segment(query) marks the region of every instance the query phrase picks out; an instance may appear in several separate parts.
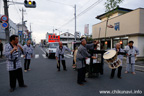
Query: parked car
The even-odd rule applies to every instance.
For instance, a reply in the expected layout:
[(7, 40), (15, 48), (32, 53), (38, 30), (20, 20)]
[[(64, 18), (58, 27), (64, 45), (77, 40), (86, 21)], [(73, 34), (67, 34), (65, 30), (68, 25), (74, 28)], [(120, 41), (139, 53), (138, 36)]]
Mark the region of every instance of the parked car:
[(57, 42), (51, 42), (53, 43), (48, 43), (46, 47), (46, 51), (45, 49), (46, 53), (46, 55), (48, 58), (55, 57), (56, 50), (59, 45), (59, 43)]

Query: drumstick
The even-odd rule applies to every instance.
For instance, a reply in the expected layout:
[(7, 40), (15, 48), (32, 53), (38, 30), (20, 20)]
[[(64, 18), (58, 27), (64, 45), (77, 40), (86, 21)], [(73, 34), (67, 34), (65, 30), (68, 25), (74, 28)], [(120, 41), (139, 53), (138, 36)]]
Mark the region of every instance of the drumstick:
[(57, 65), (59, 68), (59, 63), (57, 59), (56, 62), (57, 60)]

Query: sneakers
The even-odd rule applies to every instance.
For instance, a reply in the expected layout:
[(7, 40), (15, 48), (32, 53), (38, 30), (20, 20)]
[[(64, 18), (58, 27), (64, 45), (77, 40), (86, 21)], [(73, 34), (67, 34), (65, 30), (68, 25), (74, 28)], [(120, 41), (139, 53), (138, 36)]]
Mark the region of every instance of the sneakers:
[(27, 70), (24, 70), (24, 72), (27, 72)]

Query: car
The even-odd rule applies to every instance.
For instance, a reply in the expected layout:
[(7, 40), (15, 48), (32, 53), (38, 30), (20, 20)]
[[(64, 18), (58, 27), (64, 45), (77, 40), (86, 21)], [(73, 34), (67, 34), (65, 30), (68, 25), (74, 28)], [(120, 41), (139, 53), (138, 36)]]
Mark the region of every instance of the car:
[(56, 50), (59, 45), (59, 43), (57, 42), (50, 42), (52, 43), (48, 43), (45, 50), (46, 51), (46, 55), (48, 58), (55, 57)]

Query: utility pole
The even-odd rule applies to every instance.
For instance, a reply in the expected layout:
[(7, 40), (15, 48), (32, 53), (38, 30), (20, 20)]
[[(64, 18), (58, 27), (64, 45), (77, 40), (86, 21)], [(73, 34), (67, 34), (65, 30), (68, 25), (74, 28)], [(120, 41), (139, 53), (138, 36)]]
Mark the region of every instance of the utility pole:
[(75, 43), (76, 41), (76, 4), (74, 7), (74, 11), (75, 23)]
[(24, 17), (23, 14), (24, 11), (22, 7), (22, 36), (21, 40), (22, 42), (21, 43), (23, 44), (24, 37), (23, 28)]
[(8, 6), (7, 2), (9, 2), (7, 0), (3, 0), (4, 4), (4, 12), (7, 17), (8, 17), (8, 22), (7, 20), (8, 26), (7, 28), (5, 28), (6, 41), (7, 44), (9, 42), (9, 17), (8, 10)]
[(24, 22), (24, 14), (25, 10), (22, 8), (23, 9), (19, 11), (22, 11), (22, 31), (21, 42), (23, 45), (24, 35), (24, 30), (23, 26), (25, 25)]

